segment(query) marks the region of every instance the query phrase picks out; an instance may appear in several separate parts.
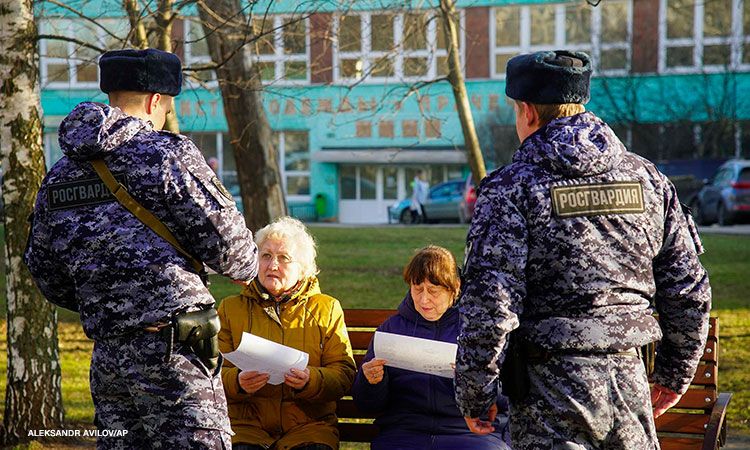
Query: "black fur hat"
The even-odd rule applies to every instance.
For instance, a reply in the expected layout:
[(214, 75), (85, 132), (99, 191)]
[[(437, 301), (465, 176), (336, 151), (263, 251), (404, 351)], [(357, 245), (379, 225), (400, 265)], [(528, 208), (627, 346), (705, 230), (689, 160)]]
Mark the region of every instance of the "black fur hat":
[(181, 62), (175, 54), (155, 49), (125, 49), (105, 52), (99, 59), (99, 65), (101, 74), (100, 83), (100, 89), (105, 93), (117, 91), (131, 91), (157, 93), (173, 96), (177, 95), (181, 92), (182, 82)]
[(573, 103), (586, 104), (590, 98), (590, 87), (591, 65), (589, 56), (584, 52), (556, 51), (543, 51), (515, 56), (508, 61), (506, 71), (506, 95), (513, 99), (538, 104), (559, 104)]

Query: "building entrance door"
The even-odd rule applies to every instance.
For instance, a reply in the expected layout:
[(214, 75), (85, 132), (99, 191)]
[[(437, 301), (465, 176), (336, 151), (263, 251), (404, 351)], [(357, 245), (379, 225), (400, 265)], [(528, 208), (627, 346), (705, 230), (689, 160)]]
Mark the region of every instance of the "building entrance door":
[(388, 223), (387, 208), (397, 200), (405, 195), (403, 171), (396, 167), (368, 165), (341, 165), (340, 170), (340, 177), (339, 222), (344, 223)]

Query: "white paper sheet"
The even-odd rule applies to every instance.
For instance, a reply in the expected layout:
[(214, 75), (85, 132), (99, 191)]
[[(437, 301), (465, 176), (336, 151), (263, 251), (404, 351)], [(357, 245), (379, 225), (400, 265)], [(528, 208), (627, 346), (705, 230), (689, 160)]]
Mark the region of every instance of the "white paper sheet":
[(374, 338), (374, 352), (376, 358), (381, 358), (387, 361), (386, 365), (398, 368), (454, 379), (454, 371), (457, 349), (457, 344), (431, 340), (407, 336), (383, 332), (376, 332)]
[(308, 366), (309, 354), (293, 348), (265, 339), (244, 331), (240, 344), (235, 351), (223, 354), (223, 356), (242, 371), (256, 371), (262, 373), (268, 373), (270, 377), (268, 383), (276, 386), (284, 382), (284, 374), (288, 373), (292, 367), (301, 370)]

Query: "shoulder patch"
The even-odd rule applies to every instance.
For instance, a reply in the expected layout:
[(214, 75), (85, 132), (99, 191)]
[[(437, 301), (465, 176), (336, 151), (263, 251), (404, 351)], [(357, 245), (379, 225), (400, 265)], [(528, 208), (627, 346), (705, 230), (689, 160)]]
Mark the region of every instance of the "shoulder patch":
[(226, 199), (231, 201), (234, 202), (234, 199), (232, 195), (228, 190), (221, 182), (218, 178), (219, 177), (213, 177), (211, 181), (211, 182), (217, 189)]
[[(48, 186), (48, 206), (50, 210), (59, 210), (72, 208), (85, 205), (92, 205), (109, 202), (117, 201), (101, 179), (97, 177), (66, 182), (52, 183)], [(125, 174), (121, 173), (117, 174), (113, 174), (116, 180), (127, 187), (127, 179)]]
[(554, 214), (559, 217), (567, 217), (588, 216), (610, 214), (624, 214), (641, 213), (645, 211), (642, 185), (638, 182), (615, 182), (569, 186), (555, 186), (551, 188), (551, 197)]

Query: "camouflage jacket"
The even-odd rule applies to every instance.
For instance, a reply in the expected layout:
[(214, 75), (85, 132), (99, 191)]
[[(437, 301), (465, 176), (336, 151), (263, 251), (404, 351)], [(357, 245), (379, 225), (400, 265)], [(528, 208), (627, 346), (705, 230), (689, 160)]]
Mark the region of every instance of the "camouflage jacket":
[(65, 156), (58, 161), (45, 177), (37, 197), (28, 244), (24, 258), (39, 288), (50, 302), (80, 313), (84, 331), (93, 340), (120, 335), (186, 311), (195, 310), (214, 303), (214, 299), (186, 258), (120, 205), (103, 184), (88, 161), (102, 157), (110, 170), (134, 198), (163, 222), (187, 251), (217, 272), (237, 280), (250, 280), (257, 274), (257, 248), (232, 198), (207, 165), (201, 153), (188, 138), (168, 132), (154, 130), (149, 123), (102, 104), (85, 102), (78, 105), (60, 124), (59, 141)]
[[(482, 182), (471, 227), (468, 235), (464, 286), (460, 300), (461, 328), (458, 343), (456, 392), (459, 405), (464, 414), (477, 418), (496, 399), (498, 368), (502, 363), (508, 333), (519, 327), (520, 336), (547, 349), (619, 351), (661, 339), (656, 365), (655, 381), (681, 394), (687, 389), (705, 345), (711, 298), (708, 277), (697, 256), (703, 250), (691, 217), (682, 210), (673, 184), (648, 161), (626, 150), (609, 127), (589, 112), (554, 120), (527, 138), (518, 149), (511, 164), (492, 173)], [(659, 313), (658, 321), (653, 317), (654, 309)]]

